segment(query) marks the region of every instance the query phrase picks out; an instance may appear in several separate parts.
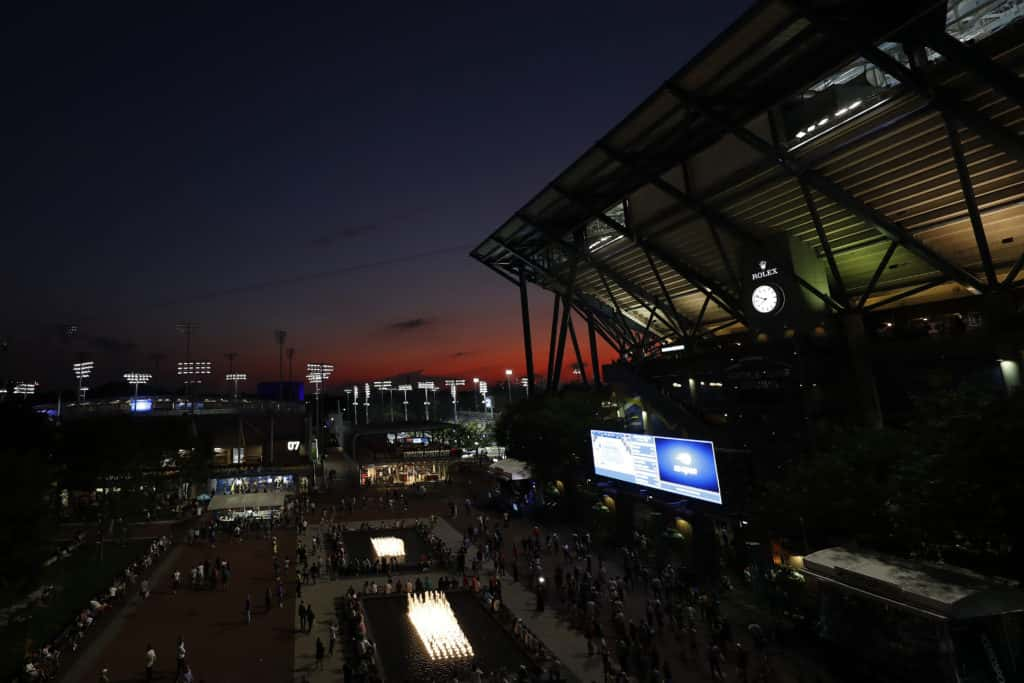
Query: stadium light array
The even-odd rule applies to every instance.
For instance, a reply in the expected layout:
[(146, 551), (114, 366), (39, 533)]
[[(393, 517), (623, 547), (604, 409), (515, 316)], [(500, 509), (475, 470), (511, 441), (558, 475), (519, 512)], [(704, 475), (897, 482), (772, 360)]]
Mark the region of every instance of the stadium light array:
[(230, 372), (225, 375), (225, 380), (233, 383), (233, 395), (237, 400), (238, 394), (238, 383), (243, 382), (247, 380), (247, 374), (243, 372)]

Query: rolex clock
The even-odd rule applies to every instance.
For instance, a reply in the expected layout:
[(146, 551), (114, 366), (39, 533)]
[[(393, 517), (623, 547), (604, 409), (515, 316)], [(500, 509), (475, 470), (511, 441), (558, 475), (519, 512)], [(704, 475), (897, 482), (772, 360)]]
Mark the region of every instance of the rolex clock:
[(777, 286), (770, 284), (762, 284), (755, 287), (751, 294), (751, 303), (755, 311), (761, 314), (767, 315), (771, 315), (780, 311), (784, 302), (784, 296), (782, 290)]

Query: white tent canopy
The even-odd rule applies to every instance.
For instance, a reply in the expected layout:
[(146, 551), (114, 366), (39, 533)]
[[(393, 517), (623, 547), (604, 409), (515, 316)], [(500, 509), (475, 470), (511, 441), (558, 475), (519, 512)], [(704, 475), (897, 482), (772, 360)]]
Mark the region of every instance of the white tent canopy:
[(225, 510), (244, 509), (279, 508), (284, 506), (286, 493), (280, 491), (255, 493), (215, 495), (210, 501), (208, 510), (213, 512)]

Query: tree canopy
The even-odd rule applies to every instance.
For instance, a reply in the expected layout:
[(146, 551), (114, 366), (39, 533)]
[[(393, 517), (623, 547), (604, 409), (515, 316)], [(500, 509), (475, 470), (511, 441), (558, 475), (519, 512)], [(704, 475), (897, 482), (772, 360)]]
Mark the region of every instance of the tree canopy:
[(572, 479), (579, 470), (590, 465), (590, 429), (608, 427), (607, 411), (602, 405), (608, 395), (598, 391), (566, 389), (557, 394), (541, 394), (513, 404), (504, 410), (496, 423), (495, 430), (497, 442), (505, 447), (507, 455), (528, 463), (534, 476), (544, 481), (560, 478)]
[(935, 394), (915, 400), (914, 416), (901, 428), (836, 430), (826, 435), (815, 454), (796, 460), (777, 481), (764, 485), (756, 501), (754, 519), (766, 533), (789, 538), (796, 548), (802, 547), (805, 534), (811, 549), (851, 541), (892, 553), (945, 559), (986, 570), (1022, 574), (1018, 502), (1024, 498), (1024, 458), (1020, 453), (1024, 422), (1020, 418), (1024, 395), (1006, 399), (971, 392)]

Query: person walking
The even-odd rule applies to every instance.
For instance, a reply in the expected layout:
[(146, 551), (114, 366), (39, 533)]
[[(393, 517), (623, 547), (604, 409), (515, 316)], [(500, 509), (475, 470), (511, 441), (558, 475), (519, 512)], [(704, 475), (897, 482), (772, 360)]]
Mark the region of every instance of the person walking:
[(306, 607), (304, 602), (300, 600), (300, 603), (298, 608), (298, 612), (300, 624), (300, 632), (306, 632)]
[(272, 608), (272, 597), (271, 592), (268, 586), (265, 591), (265, 613), (269, 613)]
[(185, 669), (186, 649), (183, 636), (179, 636), (176, 651), (176, 669), (175, 680), (179, 681), (183, 674)]
[(247, 594), (245, 605), (245, 617), (247, 625), (252, 623), (252, 601), (251, 594)]
[(316, 670), (321, 671), (323, 670), (323, 666), (325, 651), (324, 645), (320, 637), (317, 636), (315, 648), (316, 666)]
[(151, 644), (147, 644), (147, 649), (145, 655), (145, 679), (147, 682), (153, 680), (155, 664), (157, 657), (155, 650)]
[(315, 622), (313, 609), (311, 606), (307, 606), (306, 611), (306, 619), (307, 633), (311, 633)]
[(336, 621), (331, 623), (330, 628), (329, 643), (328, 654), (332, 656), (333, 654), (338, 635), (338, 625)]

